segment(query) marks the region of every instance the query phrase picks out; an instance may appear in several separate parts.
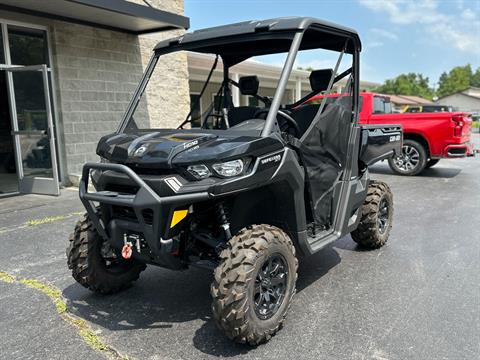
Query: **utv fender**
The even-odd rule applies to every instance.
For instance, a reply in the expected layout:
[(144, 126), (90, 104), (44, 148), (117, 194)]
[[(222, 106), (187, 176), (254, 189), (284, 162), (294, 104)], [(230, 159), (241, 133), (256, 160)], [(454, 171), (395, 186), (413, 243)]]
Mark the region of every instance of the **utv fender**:
[[(299, 164), (298, 159), (296, 154), (293, 150), (286, 148), (280, 162), (270, 179), (262, 186), (245, 192), (240, 195), (233, 198), (233, 203), (231, 217), (231, 222), (232, 230), (236, 232), (251, 224), (269, 224), (277, 226), (287, 232), (299, 249), (304, 249), (306, 238), (306, 221), (305, 198), (305, 176), (303, 168)], [(281, 198), (277, 194), (282, 194)]]

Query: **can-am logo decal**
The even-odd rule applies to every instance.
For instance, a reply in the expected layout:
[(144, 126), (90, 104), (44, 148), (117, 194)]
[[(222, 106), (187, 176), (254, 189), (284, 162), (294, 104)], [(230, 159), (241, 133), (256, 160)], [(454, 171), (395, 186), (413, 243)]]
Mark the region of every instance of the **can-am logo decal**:
[(269, 163), (275, 163), (280, 161), (282, 157), (281, 153), (276, 155), (274, 155), (267, 158), (262, 159), (261, 162), (262, 165)]
[(139, 157), (143, 156), (143, 155), (147, 150), (147, 146), (145, 145), (140, 146), (136, 151), (135, 150), (134, 156)]
[(400, 135), (395, 135), (397, 136), (390, 136), (390, 142), (399, 141), (400, 141), (401, 137)]
[(196, 140), (186, 143), (183, 144), (183, 149), (185, 150), (197, 145), (198, 145), (198, 140)]

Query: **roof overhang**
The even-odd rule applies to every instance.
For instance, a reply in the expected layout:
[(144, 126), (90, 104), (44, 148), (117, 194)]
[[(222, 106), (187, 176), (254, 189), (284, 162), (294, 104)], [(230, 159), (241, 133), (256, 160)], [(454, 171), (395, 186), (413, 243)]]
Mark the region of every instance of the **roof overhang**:
[(306, 17), (289, 17), (287, 18), (277, 18), (259, 21), (249, 21), (199, 30), (182, 35), (178, 37), (161, 41), (156, 45), (155, 50), (158, 55), (184, 50), (202, 53), (218, 54), (228, 66), (232, 66), (254, 56), (289, 52), (294, 36), (298, 33), (302, 33), (302, 40), (299, 50), (322, 49), (340, 52), (344, 49), (349, 55), (361, 50), (361, 43), (358, 35), (355, 30), (318, 19)]
[(175, 29), (189, 29), (189, 18), (147, 6), (139, 5), (123, 0), (24, 0), (20, 1), (16, 0), (0, 0), (0, 9), (15, 12), (59, 20), (134, 34), (138, 35), (142, 34)]

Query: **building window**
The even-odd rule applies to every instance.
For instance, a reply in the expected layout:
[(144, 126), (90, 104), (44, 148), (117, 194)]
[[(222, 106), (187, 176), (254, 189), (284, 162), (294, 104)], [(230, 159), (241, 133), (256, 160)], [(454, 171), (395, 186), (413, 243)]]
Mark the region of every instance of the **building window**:
[(32, 65), (45, 64), (49, 67), (48, 45), (45, 31), (9, 25), (8, 30), (9, 46), (11, 59), (11, 63), (17, 65)]
[(201, 127), (201, 106), (200, 95), (198, 94), (190, 94), (191, 117), (191, 126), (194, 127)]
[(223, 95), (213, 95), (214, 112), (215, 111), (219, 112), (222, 110), (223, 104)]

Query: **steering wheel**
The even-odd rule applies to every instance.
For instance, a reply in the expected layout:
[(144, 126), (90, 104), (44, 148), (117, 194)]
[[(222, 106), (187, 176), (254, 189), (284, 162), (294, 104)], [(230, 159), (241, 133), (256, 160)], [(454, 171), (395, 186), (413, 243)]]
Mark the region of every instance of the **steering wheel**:
[[(297, 123), (290, 115), (281, 110), (278, 110), (277, 114), (285, 120), (287, 122), (283, 124), (288, 123), (293, 129), (295, 133), (296, 134), (292, 134), (296, 137), (300, 137), (301, 132)], [(257, 111), (254, 115), (255, 118), (259, 118), (261, 114), (266, 113), (267, 113), (271, 110), (266, 108), (267, 109), (261, 109)], [(280, 129), (285, 132), (289, 129), (284, 126), (280, 125)]]

